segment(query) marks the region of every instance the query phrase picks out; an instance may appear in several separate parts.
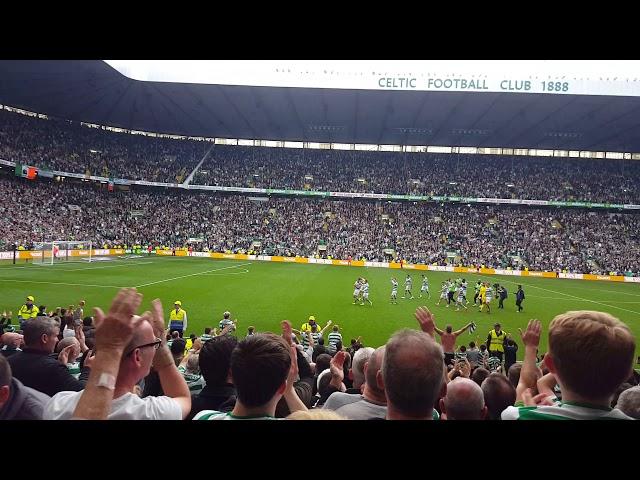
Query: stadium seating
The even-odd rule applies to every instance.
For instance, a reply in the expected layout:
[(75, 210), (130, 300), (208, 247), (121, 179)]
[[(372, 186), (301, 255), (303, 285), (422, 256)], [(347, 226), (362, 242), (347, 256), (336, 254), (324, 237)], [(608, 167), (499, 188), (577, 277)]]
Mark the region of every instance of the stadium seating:
[[(460, 264), (503, 268), (520, 265), (533, 270), (604, 274), (633, 272), (640, 273), (640, 216), (628, 213), (586, 212), (579, 209), (546, 208), (395, 202), (308, 200), (272, 197), (263, 202), (243, 196), (152, 189), (110, 193), (91, 184), (40, 181), (33, 183), (5, 177), (0, 179), (0, 197), (21, 199), (0, 205), (0, 226), (5, 233), (0, 241), (0, 249), (14, 243), (27, 246), (44, 238), (89, 239), (96, 245), (143, 244), (183, 246), (190, 237), (202, 237), (206, 247), (213, 251), (247, 252), (255, 241), (260, 241), (262, 252), (269, 254), (312, 256), (318, 253), (318, 244), (327, 244), (326, 254), (335, 258), (349, 258), (385, 261), (384, 249), (394, 249), (401, 258), (412, 263), (445, 264), (448, 252), (458, 252)], [(80, 210), (68, 208), (69, 204), (79, 206)]]
[[(619, 203), (640, 203), (640, 165), (637, 161), (625, 160), (525, 157), (484, 155), (405, 153), (299, 149), (216, 145), (194, 177), (194, 184), (327, 191), (460, 196)], [(0, 159), (74, 173), (87, 173), (107, 177), (175, 183), (184, 181), (212, 146), (210, 142), (131, 135), (93, 128), (66, 121), (36, 118), (0, 110)]]
[(211, 146), (208, 142), (201, 142), (125, 134), (83, 126), (78, 124), (54, 119), (45, 120), (0, 110), (0, 158), (6, 160), (44, 168), (72, 173), (88, 173), (100, 176), (175, 183), (183, 181), (205, 154)]
[(640, 166), (636, 161), (527, 157), (511, 157), (488, 155), (470, 155), (321, 150), (229, 146), (217, 145), (195, 176), (195, 184), (249, 186), (261, 188), (279, 188), (378, 193), (550, 200), (575, 200), (616, 203), (637, 203), (640, 195), (637, 185), (640, 178)]

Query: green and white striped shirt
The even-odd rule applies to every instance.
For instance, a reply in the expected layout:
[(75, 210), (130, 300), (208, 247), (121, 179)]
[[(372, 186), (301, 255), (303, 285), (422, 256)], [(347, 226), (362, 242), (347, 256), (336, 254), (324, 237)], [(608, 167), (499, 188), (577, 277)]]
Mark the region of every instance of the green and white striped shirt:
[(79, 379), (80, 373), (81, 373), (80, 364), (79, 362), (75, 362), (73, 363), (68, 363), (67, 366), (69, 373), (75, 377), (73, 378)]
[(304, 347), (308, 347), (310, 343), (309, 340), (308, 335), (310, 334), (312, 337), (314, 341), (314, 345), (318, 345), (318, 341), (321, 336), (320, 332), (318, 331), (316, 332), (303, 332), (301, 335), (302, 339), (302, 343)]
[(342, 335), (338, 332), (334, 332), (332, 331), (328, 336), (328, 341), (329, 345), (335, 349), (338, 342), (338, 341), (342, 341)]
[(204, 343), (212, 339), (213, 337), (212, 335), (208, 334), (202, 334), (200, 338), (201, 342)]
[[(573, 402), (558, 402), (552, 406), (539, 406), (535, 407), (515, 406), (511, 406), (504, 410), (501, 415), (502, 420), (634, 420), (625, 414), (621, 410)], [(522, 401), (517, 403), (522, 405)]]
[(200, 412), (194, 416), (193, 420), (279, 420), (274, 417), (268, 415), (258, 416), (250, 416), (242, 417), (233, 415), (231, 412), (227, 413), (211, 410), (205, 410)]
[(190, 392), (195, 392), (199, 393), (206, 385), (206, 381), (205, 381), (203, 376), (198, 374), (187, 373), (185, 366), (179, 366), (178, 369), (183, 376), (189, 388)]
[(227, 325), (233, 325), (233, 321), (230, 319), (222, 319), (219, 323), (219, 328), (220, 330), (224, 329)]

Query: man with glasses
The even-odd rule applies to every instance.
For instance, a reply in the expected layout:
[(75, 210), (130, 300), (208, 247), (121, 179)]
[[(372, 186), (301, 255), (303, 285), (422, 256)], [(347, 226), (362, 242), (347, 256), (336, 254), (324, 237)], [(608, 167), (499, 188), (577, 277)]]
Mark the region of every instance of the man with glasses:
[[(191, 406), (191, 398), (189, 389), (182, 375), (178, 370), (170, 351), (167, 347), (164, 335), (164, 321), (161, 302), (157, 299), (152, 302), (152, 312), (145, 312), (131, 339), (123, 351), (117, 375), (100, 375), (96, 380), (96, 387), (113, 390), (113, 398), (107, 418), (121, 420), (181, 420), (189, 413)], [(61, 392), (53, 397), (45, 407), (43, 419), (71, 419), (77, 404), (83, 392)], [(149, 396), (142, 399), (132, 391), (139, 381), (148, 375), (152, 364), (159, 377), (164, 396)], [(142, 296), (133, 290), (119, 293), (112, 306), (112, 310), (118, 310), (117, 303), (120, 297), (136, 305), (132, 312), (138, 307)], [(105, 314), (98, 308), (96, 318), (98, 325), (104, 320)], [(133, 294), (139, 299), (134, 301), (130, 298)], [(99, 341), (96, 350), (101, 350)]]

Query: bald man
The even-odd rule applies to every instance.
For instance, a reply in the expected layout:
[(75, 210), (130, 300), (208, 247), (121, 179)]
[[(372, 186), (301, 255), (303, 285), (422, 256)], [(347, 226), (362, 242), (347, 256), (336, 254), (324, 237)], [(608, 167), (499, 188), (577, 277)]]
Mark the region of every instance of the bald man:
[(413, 330), (405, 329), (397, 332), (387, 341), (382, 368), (377, 376), (378, 386), (384, 389), (387, 402), (387, 420), (430, 420), (439, 418), (437, 412), (433, 408), (437, 399), (446, 392), (444, 356), (442, 348), (429, 334)]
[(476, 382), (467, 378), (458, 377), (447, 384), (447, 392), (444, 398), (440, 398), (440, 407), (447, 420), (484, 420), (487, 413), (487, 409), (485, 405), (483, 392)]
[(0, 353), (5, 357), (9, 357), (16, 353), (21, 351), (20, 346), (23, 342), (23, 335), (13, 332), (7, 332), (0, 336)]
[[(124, 351), (115, 384), (104, 386), (114, 389), (113, 402), (107, 419), (130, 420), (181, 420), (189, 413), (191, 405), (191, 396), (187, 385), (182, 375), (178, 370), (164, 339), (157, 338), (157, 334), (162, 335), (163, 323), (161, 321), (157, 333), (148, 321), (143, 321), (136, 330), (131, 341)], [(71, 419), (77, 403), (82, 395), (82, 391), (76, 392), (63, 391), (53, 396), (45, 408), (43, 419)], [(140, 380), (149, 374), (152, 363), (159, 376), (165, 396), (150, 396), (142, 398), (132, 392)]]
[(385, 351), (385, 345), (375, 350), (364, 366), (365, 380), (364, 389), (359, 401), (341, 407), (336, 410), (338, 414), (352, 420), (385, 419), (387, 414), (386, 399), (384, 388), (379, 387), (377, 381), (377, 377), (382, 367)]

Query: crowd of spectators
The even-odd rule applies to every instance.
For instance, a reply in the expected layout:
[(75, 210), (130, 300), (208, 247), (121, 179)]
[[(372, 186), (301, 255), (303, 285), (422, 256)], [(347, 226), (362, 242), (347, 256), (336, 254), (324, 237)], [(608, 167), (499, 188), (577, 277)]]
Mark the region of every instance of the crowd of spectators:
[(180, 140), (122, 133), (85, 126), (72, 122), (55, 119), (40, 119), (0, 109), (0, 159), (51, 170), (115, 178), (173, 183), (182, 183), (211, 147), (211, 143), (189, 140)]
[(172, 190), (143, 189), (111, 192), (90, 183), (30, 181), (0, 176), (0, 197), (11, 200), (0, 204), (1, 248), (6, 250), (13, 244), (28, 247), (43, 241), (62, 240), (92, 240), (95, 246), (142, 245), (182, 247), (192, 238), (202, 239), (196, 248), (223, 252), (294, 256), (315, 256), (386, 261), (395, 258), (411, 263), (472, 265), (499, 268), (527, 268), (531, 270), (605, 274), (640, 273), (640, 216), (632, 213), (591, 212), (579, 209), (346, 200), (295, 199), (275, 196), (261, 198)]
[[(206, 185), (326, 191), (522, 199), (619, 203), (640, 203), (640, 163), (633, 160), (589, 159), (457, 154), (324, 150), (215, 145), (193, 179), (193, 183)], [(211, 142), (164, 138), (115, 132), (57, 119), (42, 119), (0, 110), (0, 159), (56, 170), (109, 177), (175, 183), (183, 182), (212, 146)]]
[[(639, 374), (633, 369), (636, 342), (628, 326), (609, 314), (595, 311), (571, 311), (556, 316), (548, 326), (548, 351), (540, 359), (538, 349), (543, 332), (540, 320), (531, 320), (518, 339), (524, 350), (523, 361), (508, 365), (497, 352), (516, 342), (510, 335), (488, 336), (490, 356), (470, 342), (468, 351), (456, 336), (451, 345), (437, 343), (435, 333), (441, 332), (427, 307), (419, 307), (415, 313), (418, 328), (395, 331), (384, 345), (366, 348), (360, 340), (351, 340), (351, 349), (344, 346), (337, 325), (331, 329), (336, 348), (316, 351), (324, 330), (313, 321), (296, 330), (286, 319), (277, 333), (251, 331), (244, 337), (228, 326), (219, 332), (191, 335), (188, 341), (170, 332), (159, 299), (152, 301), (151, 311), (138, 314), (143, 297), (134, 289), (121, 289), (106, 314), (99, 308), (83, 322), (95, 333), (90, 341), (79, 323), (70, 337), (61, 333), (62, 318), (57, 313), (44, 311), (22, 323), (20, 331), (0, 335), (0, 420), (114, 419), (125, 420), (270, 420), (278, 418), (348, 420), (582, 420), (605, 419), (630, 420), (640, 418)], [(192, 388), (195, 376), (201, 388)], [(455, 355), (447, 355), (444, 350), (455, 349)]]
[(194, 183), (208, 185), (307, 190), (438, 196), (452, 196), (622, 203), (640, 203), (640, 164), (636, 161), (592, 159), (526, 157), (489, 155), (413, 153), (321, 150), (216, 145), (194, 177)]

